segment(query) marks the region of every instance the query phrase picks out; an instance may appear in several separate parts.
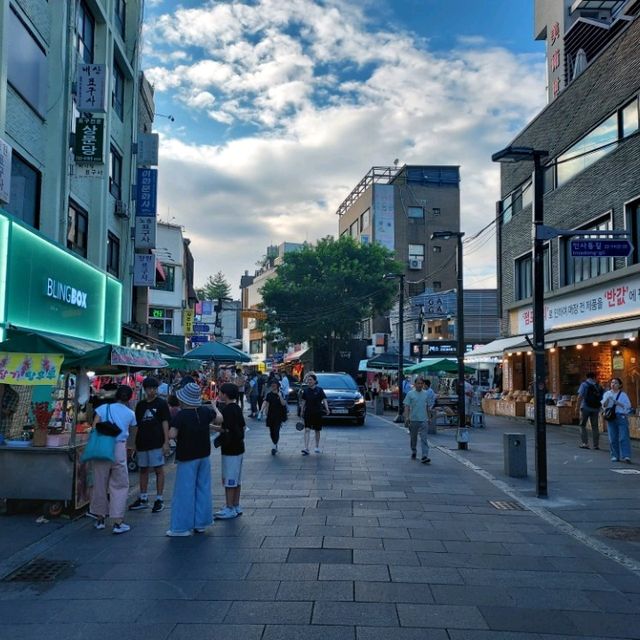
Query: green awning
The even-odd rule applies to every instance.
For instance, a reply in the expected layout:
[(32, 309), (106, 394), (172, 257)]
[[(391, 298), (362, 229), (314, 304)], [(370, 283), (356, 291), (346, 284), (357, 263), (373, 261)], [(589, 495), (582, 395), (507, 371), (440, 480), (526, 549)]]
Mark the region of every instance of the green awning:
[[(451, 373), (458, 373), (458, 364), (456, 360), (449, 359), (443, 358), (445, 359), (428, 359), (404, 369), (404, 373), (408, 374), (427, 373), (435, 374), (440, 372)], [(475, 369), (465, 366), (464, 369), (464, 373), (468, 374), (475, 373)]]
[(187, 371), (191, 371), (196, 370), (201, 368), (202, 363), (196, 360), (192, 359), (168, 356), (164, 354), (161, 354), (163, 358), (167, 363), (168, 368), (174, 370)]
[(202, 344), (190, 351), (184, 354), (184, 358), (197, 360), (212, 361), (220, 363), (251, 362), (251, 358), (247, 354), (224, 343), (216, 341), (211, 341)]

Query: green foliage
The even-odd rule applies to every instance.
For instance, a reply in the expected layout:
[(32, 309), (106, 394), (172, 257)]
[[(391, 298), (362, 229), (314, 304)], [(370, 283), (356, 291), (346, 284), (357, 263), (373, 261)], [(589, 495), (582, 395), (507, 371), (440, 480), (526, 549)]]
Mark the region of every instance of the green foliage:
[(231, 289), (222, 271), (218, 271), (214, 276), (209, 276), (203, 288), (195, 290), (200, 300), (216, 300), (219, 298), (229, 298)]
[(293, 342), (309, 341), (317, 345), (333, 338), (348, 338), (358, 330), (360, 322), (365, 318), (388, 311), (392, 306), (397, 290), (397, 282), (393, 280), (383, 280), (384, 273), (399, 273), (402, 268), (390, 251), (377, 244), (359, 245), (350, 237), (344, 236), (337, 240), (328, 237), (319, 241), (316, 246), (306, 246), (300, 251), (286, 253), (275, 277), (267, 281), (262, 289), (263, 305), (267, 315), (267, 323), (271, 329), (277, 327), (287, 339)]

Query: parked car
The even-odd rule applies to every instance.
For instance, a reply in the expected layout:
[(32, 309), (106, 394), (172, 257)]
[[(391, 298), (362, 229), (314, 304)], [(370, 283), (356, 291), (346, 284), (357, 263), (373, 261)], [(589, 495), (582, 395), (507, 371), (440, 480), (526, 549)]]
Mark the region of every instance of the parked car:
[(287, 404), (295, 404), (298, 400), (298, 396), (300, 389), (300, 383), (296, 382), (290, 382), (290, 387), (289, 392), (287, 398)]
[[(350, 374), (342, 372), (322, 372), (316, 373), (319, 386), (324, 390), (329, 407), (330, 413), (322, 418), (324, 420), (355, 420), (356, 424), (363, 425), (366, 417), (366, 402), (355, 381)], [(302, 383), (298, 393), (298, 415), (300, 415), (300, 402), (302, 391), (306, 388), (306, 384)]]

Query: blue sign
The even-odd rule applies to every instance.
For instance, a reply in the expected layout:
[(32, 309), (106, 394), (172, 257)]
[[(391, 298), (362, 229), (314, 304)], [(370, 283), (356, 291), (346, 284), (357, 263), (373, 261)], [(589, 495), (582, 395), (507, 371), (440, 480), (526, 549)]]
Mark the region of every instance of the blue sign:
[(586, 239), (584, 240), (573, 240), (571, 243), (571, 255), (574, 257), (626, 257), (630, 255), (633, 249), (631, 242), (625, 239), (604, 239), (600, 240), (596, 239)]
[(207, 333), (210, 331), (210, 327), (208, 324), (196, 323), (193, 326), (193, 331), (197, 333)]
[(137, 168), (136, 199), (136, 216), (142, 216), (155, 217), (157, 214), (157, 169), (145, 168)]
[(195, 335), (190, 337), (190, 339), (192, 343), (205, 343), (209, 341), (209, 337), (206, 335)]

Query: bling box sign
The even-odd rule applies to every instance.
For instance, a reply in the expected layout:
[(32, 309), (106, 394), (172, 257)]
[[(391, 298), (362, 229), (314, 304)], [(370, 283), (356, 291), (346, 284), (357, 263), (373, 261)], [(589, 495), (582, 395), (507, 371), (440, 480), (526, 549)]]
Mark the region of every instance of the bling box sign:
[(121, 331), (121, 310), (122, 286), (120, 282), (57, 245), (31, 231), (0, 211), (0, 231), (3, 224), (7, 228), (5, 251), (0, 251), (0, 326), (11, 325), (22, 328), (114, 344), (119, 344)]

